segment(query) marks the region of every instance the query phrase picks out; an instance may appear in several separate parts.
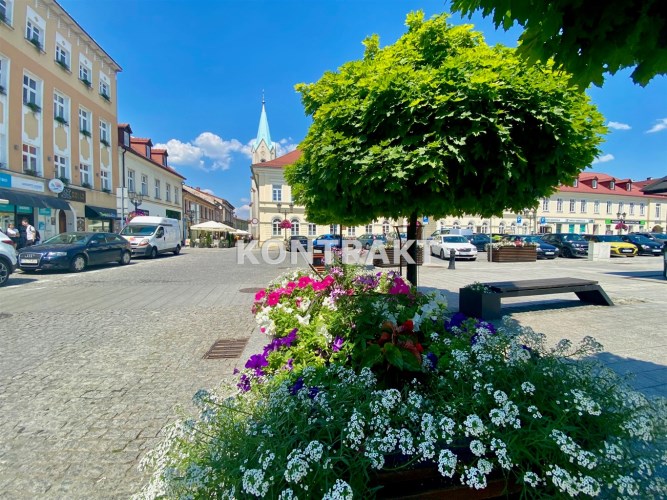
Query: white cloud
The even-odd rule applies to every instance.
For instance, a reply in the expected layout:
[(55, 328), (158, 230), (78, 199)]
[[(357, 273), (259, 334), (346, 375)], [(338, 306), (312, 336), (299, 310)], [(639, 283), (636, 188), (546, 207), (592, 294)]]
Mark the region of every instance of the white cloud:
[(632, 128), (628, 124), (622, 123), (621, 122), (609, 121), (607, 125), (609, 128), (617, 130), (629, 130)]
[(293, 143), (291, 138), (285, 139), (285, 138), (275, 143), (277, 147), (276, 156), (279, 157), (284, 155), (296, 149), (298, 145), (297, 143)]
[(667, 118), (664, 118), (657, 120), (657, 123), (653, 125), (654, 126), (645, 133), (653, 133), (661, 131), (667, 129)]
[(203, 151), (204, 156), (214, 161), (210, 170), (225, 170), (229, 169), (232, 159), (232, 152), (244, 153), (244, 145), (236, 139), (232, 139), (228, 141), (224, 140), (219, 136), (210, 132), (203, 132), (194, 140), (194, 144)]
[(201, 193), (202, 192), (215, 196), (215, 194), (213, 190), (206, 188), (205, 189), (201, 189)]
[(165, 144), (155, 144), (153, 148), (160, 149), (167, 149), (168, 153), (168, 159), (169, 163), (178, 166), (194, 166), (203, 167), (204, 163), (202, 158), (203, 156), (203, 151), (199, 148), (189, 143), (184, 143), (176, 139), (171, 139)]
[(235, 213), (236, 217), (243, 219), (249, 219), (250, 211), (250, 206), (249, 204), (245, 204), (235, 209)]
[(243, 197), (239, 200), (244, 203), (247, 203), (251, 200), (248, 198)]
[(604, 155), (599, 157), (593, 160), (592, 164), (608, 162), (614, 159), (614, 156), (611, 154), (606, 154)]

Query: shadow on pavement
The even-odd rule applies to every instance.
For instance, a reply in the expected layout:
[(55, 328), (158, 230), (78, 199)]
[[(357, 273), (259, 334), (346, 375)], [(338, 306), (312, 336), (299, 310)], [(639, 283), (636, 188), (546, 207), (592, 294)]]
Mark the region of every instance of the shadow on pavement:
[(662, 270), (658, 270), (654, 271), (638, 271), (616, 272), (609, 272), (605, 274), (630, 278), (648, 279), (665, 282), (662, 272)]
[(601, 352), (593, 357), (615, 371), (619, 375), (627, 378), (628, 382), (633, 388), (650, 396), (658, 396), (667, 397), (667, 366), (660, 364), (631, 358), (627, 358), (607, 352)]
[(19, 273), (16, 273), (9, 276), (7, 283), (4, 288), (6, 289), (23, 284), (34, 282), (39, 280), (33, 278), (29, 278)]

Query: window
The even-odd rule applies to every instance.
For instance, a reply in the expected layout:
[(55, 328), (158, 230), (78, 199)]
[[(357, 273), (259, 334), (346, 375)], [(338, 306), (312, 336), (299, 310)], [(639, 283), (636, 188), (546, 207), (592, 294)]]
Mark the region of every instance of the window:
[(26, 38), (32, 42), (37, 47), (41, 50), (44, 43), (43, 38), (44, 35), (43, 30), (34, 20), (28, 19), (26, 23)]
[(272, 187), (272, 201), (277, 202), (283, 201), (282, 200), (282, 185), (276, 184), (275, 183)]
[(40, 103), (38, 99), (39, 95), (38, 88), (38, 82), (34, 79), (28, 75), (24, 74), (23, 81), (23, 102), (27, 104), (29, 103), (34, 104), (39, 106)]
[(337, 234), (338, 232), (338, 225), (336, 224), (331, 224), (330, 227), (330, 231), (328, 231), (332, 234)]
[(632, 184), (633, 183), (629, 182), (626, 185), (626, 189), (627, 191), (631, 191), (632, 189)]
[(69, 119), (69, 115), (68, 111), (69, 105), (69, 99), (66, 97), (54, 91), (54, 119), (62, 123), (68, 123)]
[(111, 185), (109, 171), (107, 170), (102, 169), (100, 172), (101, 184), (101, 189), (110, 191), (111, 189)]
[(615, 190), (615, 180), (614, 182), (613, 180), (609, 182), (609, 189), (614, 190)]
[(546, 198), (543, 198), (542, 207), (542, 211), (547, 212), (549, 211), (549, 205), (550, 199)]
[(166, 184), (165, 191), (166, 200), (167, 202), (171, 202), (171, 186), (170, 184)]
[(631, 202), (630, 204), (629, 202), (629, 215), (633, 216), (634, 214), (635, 216), (635, 203)]
[(69, 70), (70, 66), (70, 55), (66, 48), (56, 43), (55, 58), (56, 62), (64, 68)]
[(160, 187), (160, 180), (156, 179), (155, 178), (155, 183), (154, 187), (155, 197), (156, 199), (160, 199), (161, 198)]
[(309, 223), (308, 226), (308, 236), (317, 236), (317, 228), (316, 224), (312, 223)]
[(595, 214), (599, 214), (600, 212), (600, 202), (599, 200), (595, 200), (594, 203), (594, 212)]
[(127, 187), (129, 192), (135, 192), (135, 171), (133, 170), (128, 170), (127, 181)]
[(86, 110), (82, 108), (79, 108), (79, 130), (83, 135), (90, 136), (90, 113)]
[(587, 200), (582, 199), (580, 202), (580, 212), (582, 213), (586, 213), (587, 211)]
[(180, 204), (179, 199), (179, 190), (176, 186), (174, 189), (174, 203), (179, 204)]
[(383, 234), (388, 235), (390, 232), (390, 225), (388, 221), (384, 221), (382, 224), (382, 228)]
[(576, 187), (574, 188), (578, 187), (578, 179), (574, 179), (573, 183), (573, 187)]
[(148, 176), (146, 175), (142, 175), (141, 178), (141, 194), (145, 195), (146, 197), (148, 194)]
[(373, 228), (372, 224), (367, 224), (365, 228), (365, 232), (370, 234), (371, 233)]
[(593, 189), (597, 189), (598, 185), (598, 183), (597, 179), (593, 179), (591, 185)]
[(146, 145), (146, 152), (145, 156), (150, 159), (152, 155), (151, 154), (151, 147), (150, 145)]
[(347, 236), (356, 236), (356, 227), (350, 226), (348, 226), (347, 231)]
[(281, 236), (281, 230), (280, 226), (281, 222), (280, 218), (274, 218), (272, 221), (272, 236)]
[(574, 213), (576, 209), (576, 200), (572, 199), (571, 198), (569, 205), (569, 209), (570, 213)]
[(557, 212), (562, 212), (563, 210), (563, 200), (559, 198), (557, 200)]
[(109, 86), (107, 82), (100, 80), (99, 91), (100, 95), (107, 100), (109, 100), (110, 96)]
[(70, 179), (68, 164), (68, 158), (63, 156), (58, 155), (54, 155), (54, 160), (56, 173), (56, 177), (63, 179)]
[(624, 211), (624, 204), (623, 202), (619, 202), (618, 207), (618, 212), (621, 213)]
[(23, 172), (30, 173), (39, 174), (38, 148), (27, 144), (23, 144), (23, 153), (22, 157), (23, 165)]
[(655, 217), (656, 219), (660, 219), (661, 215), (661, 205), (660, 203), (656, 203), (655, 206)]
[(606, 204), (606, 213), (608, 214), (612, 214), (612, 203), (611, 201), (607, 201)]
[[(6, 81), (6, 74), (8, 70), (8, 61), (0, 56), (0, 86), (1, 86), (6, 90), (7, 85), (5, 79)], [(4, 0), (0, 0), (1, 3)]]
[(291, 221), (292, 226), (291, 230), (291, 234), (294, 235), (299, 235), (300, 233), (300, 222), (298, 219), (294, 218)]
[(641, 217), (645, 215), (645, 205), (644, 203), (640, 203), (639, 208)]
[(89, 89), (92, 85), (92, 77), (91, 64), (86, 57), (81, 54), (79, 56), (79, 78)]
[(13, 0), (0, 0), (0, 17), (2, 17), (8, 25), (11, 25), (12, 17), (12, 12)]
[(109, 124), (106, 122), (102, 120), (100, 120), (100, 142), (106, 146), (110, 146)]
[(88, 187), (92, 188), (91, 177), (91, 169), (89, 165), (85, 164), (81, 163), (83, 164), (80, 164), (80, 171), (81, 185), (85, 187), (85, 185), (90, 186)]

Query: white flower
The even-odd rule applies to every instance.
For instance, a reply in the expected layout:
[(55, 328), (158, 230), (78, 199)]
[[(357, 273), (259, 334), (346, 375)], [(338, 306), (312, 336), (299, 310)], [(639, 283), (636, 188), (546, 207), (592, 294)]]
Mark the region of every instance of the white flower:
[(527, 471), (529, 472), (525, 472), (523, 479), (525, 484), (526, 484), (533, 487), (537, 487), (542, 481), (540, 477), (536, 474), (533, 472)]
[(486, 452), (486, 448), (485, 446), (481, 441), (477, 440), (473, 440), (470, 444), (470, 449), (474, 455), (478, 456), (479, 457), (483, 456)]
[(457, 462), (457, 458), (455, 454), (451, 451), (447, 449), (444, 449), (440, 451), (438, 458), (438, 470), (442, 476), (451, 478), (454, 474)]
[(465, 429), (464, 430), (466, 436), (473, 436), (477, 437), (482, 435), (485, 431), (485, 427), (482, 421), (476, 414), (473, 414), (468, 416), (464, 422)]
[(353, 500), (353, 493), (352, 489), (349, 484), (344, 481), (340, 479), (337, 479), (332, 488), (328, 491), (327, 491), (323, 497), (323, 500)]

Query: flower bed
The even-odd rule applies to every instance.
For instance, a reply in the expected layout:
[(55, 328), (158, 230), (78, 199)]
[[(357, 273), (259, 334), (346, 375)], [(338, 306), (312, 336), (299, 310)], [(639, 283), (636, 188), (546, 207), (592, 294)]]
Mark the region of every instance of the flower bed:
[(495, 248), (492, 244), (492, 249), (487, 254), (488, 261), (493, 262), (532, 262), (537, 260), (537, 251), (535, 246), (517, 246), (513, 245), (505, 245)]
[(448, 316), (443, 296), (420, 294), (394, 272), (368, 274), (352, 267), (333, 267), (323, 279), (300, 272), (283, 276), (256, 295), (253, 311), (268, 342), (262, 352), (252, 356), (224, 395), (201, 390), (194, 396), (200, 415), (171, 425), (164, 443), (143, 461), (156, 472), (140, 496), (176, 498), (370, 498), (394, 493), (382, 489), (387, 472), (426, 468), (435, 469), (442, 479), (477, 491), (490, 489), (493, 477), (500, 477), (506, 487), (530, 497), (586, 496), (659, 498), (665, 491), (663, 456), (667, 426), (664, 400), (652, 401), (628, 388), (614, 373), (585, 358), (601, 348), (590, 336), (574, 349), (568, 340), (547, 348), (544, 337), (507, 319), (500, 327), (458, 315)]

